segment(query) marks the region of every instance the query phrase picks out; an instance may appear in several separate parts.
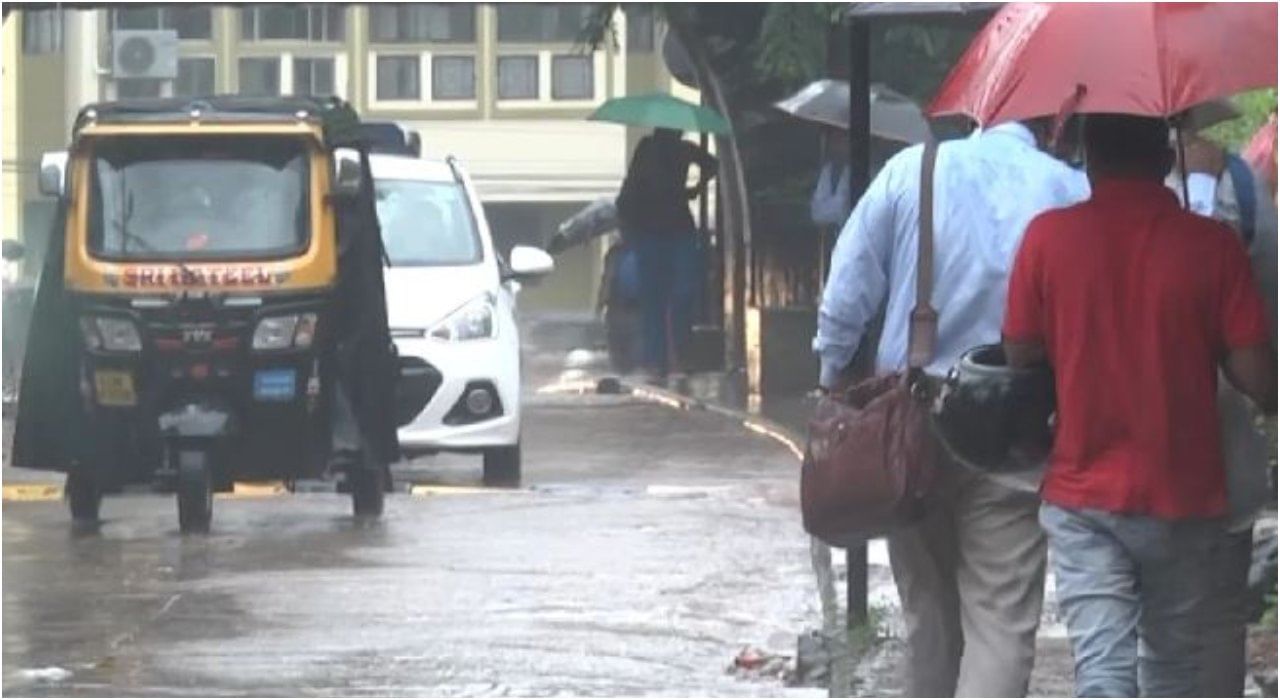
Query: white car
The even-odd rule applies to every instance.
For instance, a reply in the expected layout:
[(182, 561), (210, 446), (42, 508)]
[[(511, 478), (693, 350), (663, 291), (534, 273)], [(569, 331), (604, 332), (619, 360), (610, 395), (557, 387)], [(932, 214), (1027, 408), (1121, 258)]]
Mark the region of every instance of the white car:
[(520, 282), (550, 273), (554, 261), (541, 249), (517, 246), (505, 262), (494, 248), (484, 211), (464, 170), (451, 158), (444, 161), (375, 154), (371, 159), (377, 197), (377, 210), (388, 260), (385, 278), (390, 327), (397, 350), (410, 371), (425, 377), (432, 390), (425, 406), (398, 434), (406, 455), (446, 452), (482, 453), (485, 484), (518, 485), (521, 469), (521, 355), (515, 308)]

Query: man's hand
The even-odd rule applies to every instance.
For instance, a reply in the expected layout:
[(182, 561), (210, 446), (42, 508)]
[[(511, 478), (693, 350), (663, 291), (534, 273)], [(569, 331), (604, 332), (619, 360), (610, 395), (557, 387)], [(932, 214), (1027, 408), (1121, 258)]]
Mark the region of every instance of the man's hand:
[(1219, 146), (1199, 136), (1191, 136), (1186, 138), (1184, 146), (1186, 161), (1184, 171), (1188, 173), (1196, 172), (1209, 174), (1216, 179), (1220, 177), (1226, 166), (1226, 155), (1224, 150)]

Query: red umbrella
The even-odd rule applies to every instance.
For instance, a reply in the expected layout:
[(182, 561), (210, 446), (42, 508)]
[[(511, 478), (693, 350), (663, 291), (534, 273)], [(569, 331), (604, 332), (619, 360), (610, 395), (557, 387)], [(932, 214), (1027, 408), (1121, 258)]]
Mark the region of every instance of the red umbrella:
[(931, 115), (965, 114), (985, 124), (1072, 112), (1103, 112), (1169, 117), (1205, 101), (1276, 83), (1277, 13), (1276, 3), (1012, 3), (1004, 7), (978, 34), (947, 78), (929, 109)]
[(1276, 161), (1277, 127), (1276, 114), (1273, 113), (1265, 124), (1258, 129), (1241, 152), (1241, 156), (1257, 171), (1265, 174), (1274, 181), (1277, 166)]

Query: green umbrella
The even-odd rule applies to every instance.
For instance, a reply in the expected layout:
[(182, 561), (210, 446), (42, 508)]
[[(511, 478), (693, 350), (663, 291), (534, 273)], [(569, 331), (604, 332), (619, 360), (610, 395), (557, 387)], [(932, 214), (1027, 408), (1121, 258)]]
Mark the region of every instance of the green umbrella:
[(600, 106), (588, 119), (629, 125), (721, 134), (729, 134), (731, 130), (728, 121), (714, 109), (693, 104), (664, 93), (651, 94), (610, 99)]

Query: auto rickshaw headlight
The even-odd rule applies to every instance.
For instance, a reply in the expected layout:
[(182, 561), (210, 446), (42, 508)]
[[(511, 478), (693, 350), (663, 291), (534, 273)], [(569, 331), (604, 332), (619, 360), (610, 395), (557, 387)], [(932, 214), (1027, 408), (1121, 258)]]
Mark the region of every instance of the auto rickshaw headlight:
[(135, 323), (131, 319), (116, 317), (97, 317), (81, 319), (80, 327), (86, 345), (91, 351), (100, 349), (112, 352), (140, 352), (142, 348), (141, 336)]
[(254, 333), (252, 344), (253, 350), (280, 350), (292, 347), (294, 340), (298, 319), (297, 315), (290, 315), (263, 318), (259, 323)]
[(263, 318), (258, 324), (254, 332), (252, 346), (254, 350), (283, 350), (295, 347), (303, 349), (310, 347), (314, 339), (317, 320), (317, 315), (313, 313), (304, 313)]

